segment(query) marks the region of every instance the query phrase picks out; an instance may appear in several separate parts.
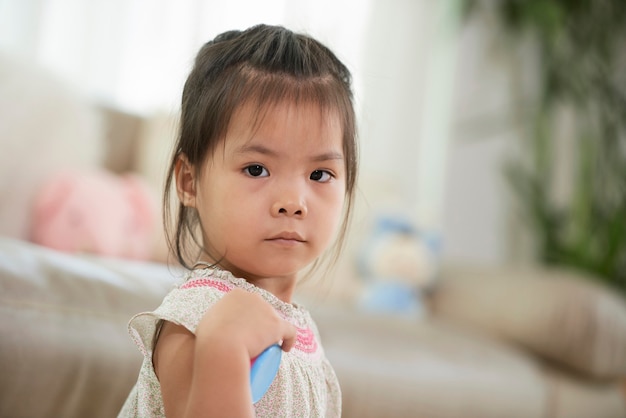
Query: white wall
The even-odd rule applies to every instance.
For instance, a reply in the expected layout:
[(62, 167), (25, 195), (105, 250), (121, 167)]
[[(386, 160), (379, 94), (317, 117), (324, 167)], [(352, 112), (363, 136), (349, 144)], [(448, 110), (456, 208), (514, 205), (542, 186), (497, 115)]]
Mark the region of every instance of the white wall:
[[(488, 29), (479, 22), (458, 29), (457, 45), (444, 44), (454, 59), (439, 58), (442, 63), (452, 67), (447, 80), (440, 74), (434, 75), (428, 71), (446, 71), (439, 66), (430, 65), (440, 51), (441, 39), (447, 33), (440, 31), (441, 4), (428, 1), (379, 1), (373, 2), (367, 45), (361, 68), (363, 75), (363, 108), (361, 128), (362, 159), (361, 184), (364, 196), (360, 204), (361, 212), (369, 214), (389, 210), (408, 214), (422, 227), (435, 229), (442, 237), (442, 258), (447, 261), (469, 261), (483, 263), (500, 263), (513, 257), (510, 239), (513, 219), (509, 213), (506, 185), (503, 181), (502, 167), (519, 135), (511, 115), (511, 80), (507, 72), (507, 64), (494, 54)], [(448, 95), (449, 108), (437, 102), (446, 99), (440, 95)], [(433, 126), (432, 118), (438, 118), (438, 123), (446, 122), (447, 126)], [(448, 15), (448, 24), (454, 24), (454, 15)], [(428, 83), (439, 83), (434, 91)], [(426, 189), (437, 186), (438, 193)], [(437, 213), (424, 213), (424, 207)], [(445, 152), (442, 158), (437, 152)]]
[(492, 35), (487, 27), (475, 22), (463, 27), (460, 33), (454, 97), (455, 104), (451, 145), (449, 151), (446, 180), (443, 231), (445, 238), (445, 258), (450, 260), (498, 263), (511, 258), (510, 223), (515, 221), (510, 212), (510, 197), (503, 173), (505, 161), (512, 157), (511, 148), (520, 138), (512, 116), (512, 80), (507, 70), (509, 66), (494, 48)]

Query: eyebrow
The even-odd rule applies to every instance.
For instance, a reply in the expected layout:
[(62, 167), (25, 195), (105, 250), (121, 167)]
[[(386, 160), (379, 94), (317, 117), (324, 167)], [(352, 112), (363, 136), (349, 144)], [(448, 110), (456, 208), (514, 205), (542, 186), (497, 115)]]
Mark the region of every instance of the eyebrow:
[[(241, 154), (252, 153), (256, 153), (273, 157), (279, 157), (279, 152), (266, 147), (260, 144), (247, 144), (237, 149), (237, 153)], [(343, 154), (339, 152), (333, 151), (326, 152), (316, 155), (311, 158), (312, 161), (320, 161), (339, 160), (343, 160), (344, 158)]]

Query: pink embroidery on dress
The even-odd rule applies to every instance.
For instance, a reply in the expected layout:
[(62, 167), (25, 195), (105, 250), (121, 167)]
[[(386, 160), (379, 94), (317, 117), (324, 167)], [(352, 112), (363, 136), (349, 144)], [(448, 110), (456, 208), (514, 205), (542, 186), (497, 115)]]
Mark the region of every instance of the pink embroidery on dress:
[(316, 339), (314, 334), (311, 329), (307, 328), (301, 328), (297, 327), (297, 337), (296, 342), (294, 348), (306, 353), (312, 353), (316, 352), (318, 347)]
[(183, 284), (180, 288), (185, 289), (203, 287), (211, 287), (223, 292), (229, 292), (233, 288), (220, 281), (203, 278), (199, 279), (191, 280)]
[[(296, 341), (294, 348), (305, 353), (311, 354), (316, 352), (318, 348), (317, 340), (316, 340), (315, 335), (311, 329), (297, 327), (297, 334)], [(196, 279), (190, 280), (180, 286), (180, 289), (187, 289), (203, 287), (211, 287), (226, 293), (232, 290), (234, 286), (230, 286), (220, 281), (206, 278), (198, 278)]]

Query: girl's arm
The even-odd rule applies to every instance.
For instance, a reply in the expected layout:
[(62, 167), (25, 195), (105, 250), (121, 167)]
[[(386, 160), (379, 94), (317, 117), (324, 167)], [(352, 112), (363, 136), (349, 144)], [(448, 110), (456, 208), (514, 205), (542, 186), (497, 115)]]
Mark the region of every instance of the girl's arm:
[(279, 317), (275, 310), (261, 296), (238, 289), (234, 289), (217, 302), (205, 315), (198, 326), (195, 336), (183, 327), (166, 321), (154, 349), (153, 364), (160, 383), (167, 418), (188, 417), (222, 417), (227, 416), (254, 417), (250, 385), (250, 359), (256, 357), (267, 347), (281, 340), (283, 349), (288, 352), (294, 344), (296, 332), (293, 326)]

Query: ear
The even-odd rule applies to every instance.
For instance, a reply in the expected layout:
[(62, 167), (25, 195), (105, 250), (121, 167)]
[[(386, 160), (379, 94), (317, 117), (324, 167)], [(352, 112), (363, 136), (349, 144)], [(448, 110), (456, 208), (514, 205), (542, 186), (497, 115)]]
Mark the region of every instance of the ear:
[(180, 154), (177, 159), (175, 167), (175, 177), (177, 192), (180, 202), (187, 207), (196, 207), (196, 174), (195, 167), (189, 163), (188, 157), (184, 154)]

